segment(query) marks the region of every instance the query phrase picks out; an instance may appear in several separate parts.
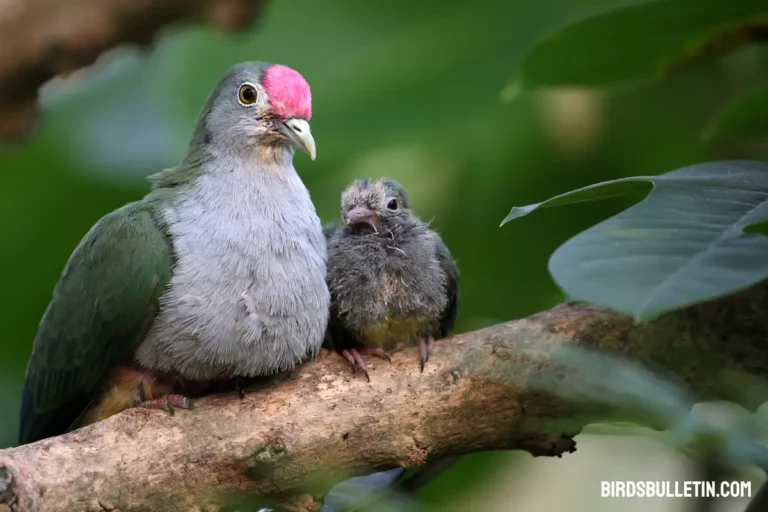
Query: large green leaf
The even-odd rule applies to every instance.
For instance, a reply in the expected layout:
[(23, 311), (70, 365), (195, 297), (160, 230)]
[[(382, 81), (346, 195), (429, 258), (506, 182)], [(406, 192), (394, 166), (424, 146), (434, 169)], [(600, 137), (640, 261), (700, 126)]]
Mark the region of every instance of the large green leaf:
[(546, 86), (610, 86), (659, 76), (684, 62), (701, 55), (731, 49), (759, 38), (761, 33), (758, 28), (768, 26), (768, 3), (764, 0), (660, 0), (615, 9), (575, 23), (541, 41), (528, 55), (523, 62), (517, 86), (523, 88)]
[(768, 82), (743, 94), (731, 100), (723, 109), (710, 123), (704, 132), (704, 139), (709, 140), (728, 137), (768, 137)]
[(534, 205), (513, 209), (503, 223), (538, 209), (608, 197), (637, 190), (637, 185), (652, 183), (653, 189), (646, 199), (621, 213), (577, 235), (558, 248), (550, 258), (549, 269), (556, 282), (571, 298), (605, 306), (633, 316), (637, 320), (646, 320), (669, 311), (728, 294), (768, 278), (768, 236), (744, 233), (744, 228), (768, 220), (768, 164), (748, 161), (706, 163), (684, 168), (659, 176), (628, 178), (585, 187)]

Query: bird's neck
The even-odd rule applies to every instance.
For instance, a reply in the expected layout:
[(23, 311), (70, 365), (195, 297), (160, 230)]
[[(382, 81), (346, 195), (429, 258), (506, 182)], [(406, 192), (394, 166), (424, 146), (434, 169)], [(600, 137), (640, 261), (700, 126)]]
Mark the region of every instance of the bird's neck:
[(269, 144), (265, 145), (257, 145), (248, 158), (253, 158), (259, 167), (265, 169), (293, 169), (293, 160), (295, 151), (292, 146), (283, 144)]
[(167, 193), (207, 197), (215, 197), (216, 200), (235, 201), (270, 191), (283, 197), (299, 198), (303, 201), (308, 194), (293, 165), (293, 148), (273, 148), (268, 149), (258, 148), (247, 151), (224, 151), (208, 148), (198, 151), (190, 152), (180, 165), (150, 176), (154, 196), (163, 197)]
[(294, 167), (291, 159), (283, 159), (279, 161), (240, 157), (231, 155), (227, 157), (221, 157), (204, 163), (202, 175), (198, 185), (207, 184), (212, 190), (219, 190), (226, 194), (237, 195), (251, 195), (255, 192), (293, 195), (297, 194), (303, 194), (305, 187)]
[(212, 143), (199, 145), (191, 145), (185, 162), (191, 165), (197, 165), (214, 162), (219, 162), (225, 166), (246, 167), (253, 166), (266, 170), (272, 170), (293, 169), (293, 159), (295, 151), (294, 147), (283, 140), (248, 144), (239, 141), (217, 141)]

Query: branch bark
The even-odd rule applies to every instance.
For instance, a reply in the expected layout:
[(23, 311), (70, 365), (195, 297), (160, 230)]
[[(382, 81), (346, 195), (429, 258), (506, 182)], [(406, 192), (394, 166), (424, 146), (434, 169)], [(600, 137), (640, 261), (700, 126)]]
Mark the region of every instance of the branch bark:
[(130, 410), (102, 422), (65, 435), (0, 452), (0, 505), (19, 512), (179, 510), (218, 510), (228, 493), (268, 496), (302, 510), (317, 510), (319, 497), (334, 483), (327, 475), (335, 473), (336, 479), (396, 466), (417, 466), (430, 459), (491, 449), (522, 449), (536, 455), (557, 456), (575, 449), (572, 436), (600, 410), (591, 404), (558, 399), (581, 385), (583, 374), (565, 369), (557, 360), (565, 349), (587, 347), (641, 361), (652, 368), (672, 372), (703, 399), (734, 399), (753, 407), (765, 400), (764, 392), (743, 397), (749, 379), (767, 374), (768, 296), (764, 287), (758, 287), (720, 301), (704, 304), (638, 326), (624, 316), (600, 308), (571, 303), (522, 319), (441, 340), (424, 373), (419, 373), (415, 348), (395, 353), (391, 365), (373, 360), (372, 383), (352, 374), (340, 357), (326, 353), (288, 375), (265, 380), (241, 400), (232, 393), (200, 399), (195, 409), (170, 416), (162, 411)]
[(94, 62), (99, 55), (121, 43), (150, 44), (160, 29), (173, 23), (205, 20), (221, 29), (232, 30), (246, 27), (256, 16), (264, 0), (0, 0), (0, 136), (11, 141), (31, 131), (36, 119), (36, 104), (38, 89), (51, 78), (70, 73)]

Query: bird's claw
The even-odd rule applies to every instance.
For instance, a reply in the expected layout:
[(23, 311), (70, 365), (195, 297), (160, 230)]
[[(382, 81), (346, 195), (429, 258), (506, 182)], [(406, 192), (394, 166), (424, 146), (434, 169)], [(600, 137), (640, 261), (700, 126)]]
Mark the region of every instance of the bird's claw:
[(359, 367), (361, 371), (370, 383), (370, 376), (363, 356), (367, 355), (383, 359), (391, 363), (391, 358), (382, 348), (369, 348), (360, 350), (354, 349), (346, 349), (341, 352), (341, 354), (350, 364), (352, 368), (353, 374), (356, 373), (356, 368)]
[(189, 409), (193, 408), (193, 404), (192, 400), (185, 396), (176, 394), (168, 394), (156, 399), (142, 401), (136, 407), (148, 409), (161, 409), (166, 411), (173, 416), (176, 408), (185, 409)]
[(421, 374), (424, 370), (427, 362), (428, 361), (435, 343), (434, 338), (430, 337), (425, 341), (423, 338), (419, 338), (418, 344), (420, 356), (420, 364)]
[(241, 399), (245, 398), (246, 394), (246, 388), (245, 379), (241, 378), (239, 378), (235, 380), (235, 389), (240, 399)]
[(374, 357), (378, 357), (385, 360), (390, 363), (392, 362), (390, 356), (383, 349), (379, 348), (373, 348), (371, 349), (365, 349), (360, 352), (364, 355), (369, 355)]
[(370, 378), (365, 361), (360, 353), (355, 349), (346, 349), (342, 351), (342, 355), (350, 364), (354, 375), (356, 372), (356, 368), (359, 366), (366, 378), (370, 383)]

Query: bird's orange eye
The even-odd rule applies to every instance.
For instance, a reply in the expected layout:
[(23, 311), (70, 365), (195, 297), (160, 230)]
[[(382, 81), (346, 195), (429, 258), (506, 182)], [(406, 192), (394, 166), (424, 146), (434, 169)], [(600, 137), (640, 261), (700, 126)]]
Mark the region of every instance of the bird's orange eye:
[(258, 92), (256, 88), (251, 84), (242, 84), (239, 90), (238, 97), (241, 104), (246, 105), (252, 105), (257, 101), (258, 97)]

